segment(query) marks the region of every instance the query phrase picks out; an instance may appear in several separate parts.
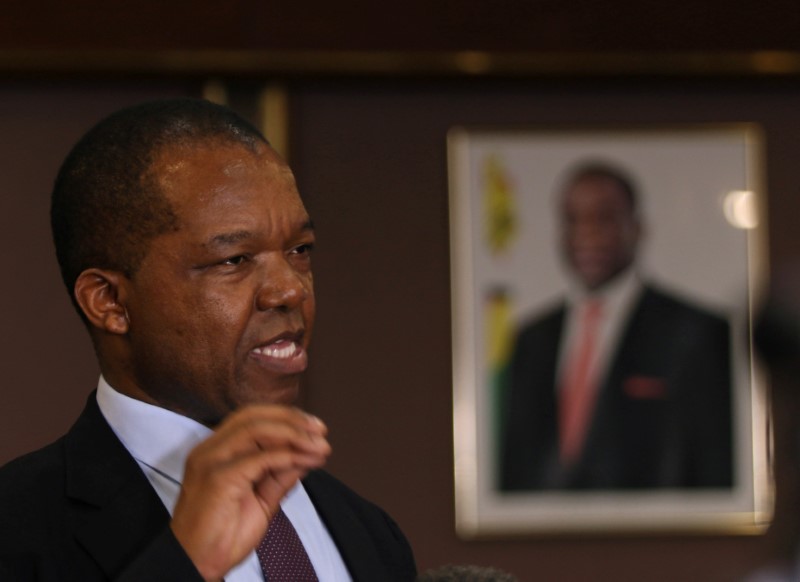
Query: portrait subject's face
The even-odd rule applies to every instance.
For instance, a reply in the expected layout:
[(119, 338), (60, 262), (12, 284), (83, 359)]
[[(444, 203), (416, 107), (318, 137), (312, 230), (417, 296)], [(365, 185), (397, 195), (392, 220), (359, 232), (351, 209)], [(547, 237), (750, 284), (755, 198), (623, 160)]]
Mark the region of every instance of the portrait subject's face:
[(288, 166), (266, 145), (256, 154), (238, 145), (167, 148), (153, 168), (162, 191), (178, 216), (178, 229), (155, 238), (131, 283), (127, 303), (132, 371), (128, 374), (155, 403), (212, 426), (235, 408), (252, 403), (292, 403), (298, 394), (300, 377), (308, 365), (307, 351), (314, 320), (315, 306), (310, 258), (315, 236)]
[(640, 236), (640, 226), (625, 195), (613, 179), (599, 176), (591, 176), (580, 179), (571, 185), (563, 194), (561, 211), (562, 231), (562, 248), (567, 264), (586, 288), (592, 290), (601, 287), (633, 263)]

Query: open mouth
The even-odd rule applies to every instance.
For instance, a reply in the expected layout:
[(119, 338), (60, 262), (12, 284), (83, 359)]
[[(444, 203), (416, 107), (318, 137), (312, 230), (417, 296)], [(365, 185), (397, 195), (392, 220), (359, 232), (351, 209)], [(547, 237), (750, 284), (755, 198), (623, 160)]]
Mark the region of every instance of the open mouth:
[(294, 374), (304, 372), (308, 363), (307, 353), (301, 342), (303, 333), (280, 336), (251, 350), (250, 354), (259, 364), (276, 373), (285, 374)]
[(254, 349), (253, 352), (257, 354), (272, 358), (281, 359), (288, 359), (296, 355), (298, 351), (303, 349), (298, 344), (293, 341), (280, 340), (274, 344), (260, 347)]

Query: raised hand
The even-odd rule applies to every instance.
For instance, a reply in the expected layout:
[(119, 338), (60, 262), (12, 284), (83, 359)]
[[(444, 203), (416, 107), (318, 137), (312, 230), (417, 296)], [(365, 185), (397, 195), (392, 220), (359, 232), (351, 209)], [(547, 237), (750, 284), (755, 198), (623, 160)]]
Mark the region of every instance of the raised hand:
[(260, 542), (283, 496), (310, 470), (323, 465), (332, 450), (325, 437), (327, 429), (320, 420), (297, 409), (281, 406), (249, 406), (232, 414), (219, 425), (213, 435), (194, 449), (187, 460), (181, 492), (172, 518), (171, 527), (176, 537), (205, 580), (220, 581), (226, 573), (245, 558)]

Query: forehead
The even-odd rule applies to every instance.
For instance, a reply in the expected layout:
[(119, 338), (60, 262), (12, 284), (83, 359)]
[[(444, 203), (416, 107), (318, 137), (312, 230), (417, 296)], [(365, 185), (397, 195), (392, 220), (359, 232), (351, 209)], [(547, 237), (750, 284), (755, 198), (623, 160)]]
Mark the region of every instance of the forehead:
[(630, 204), (627, 196), (618, 182), (609, 176), (586, 176), (578, 179), (566, 188), (563, 198), (563, 204), (567, 210), (587, 209), (608, 210), (630, 210)]
[(170, 146), (159, 153), (151, 167), (151, 175), (160, 191), (181, 216), (191, 215), (200, 209), (221, 208), (265, 202), (272, 204), (302, 207), (293, 174), (286, 163), (266, 144), (259, 144), (255, 150), (239, 144), (211, 143)]

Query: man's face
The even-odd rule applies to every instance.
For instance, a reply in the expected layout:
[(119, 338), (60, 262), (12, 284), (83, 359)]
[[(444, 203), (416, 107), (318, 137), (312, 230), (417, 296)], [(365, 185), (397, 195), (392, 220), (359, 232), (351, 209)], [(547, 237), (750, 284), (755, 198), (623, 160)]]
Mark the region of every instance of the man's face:
[(124, 376), (155, 403), (212, 426), (233, 409), (251, 403), (292, 403), (297, 396), (301, 374), (305, 369), (315, 310), (310, 257), (315, 235), (289, 169), (270, 148), (262, 146), (257, 154), (237, 145), (209, 145), (200, 147), (169, 148), (157, 160), (153, 169), (162, 191), (178, 216), (178, 230), (154, 238), (142, 263), (132, 280), (126, 304), (130, 321), (129, 332), (131, 370)]
[(601, 287), (633, 262), (640, 235), (640, 226), (625, 195), (615, 181), (607, 177), (591, 176), (580, 179), (569, 187), (563, 194), (561, 211), (562, 227), (562, 246), (566, 261), (583, 285), (591, 290)]

